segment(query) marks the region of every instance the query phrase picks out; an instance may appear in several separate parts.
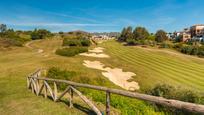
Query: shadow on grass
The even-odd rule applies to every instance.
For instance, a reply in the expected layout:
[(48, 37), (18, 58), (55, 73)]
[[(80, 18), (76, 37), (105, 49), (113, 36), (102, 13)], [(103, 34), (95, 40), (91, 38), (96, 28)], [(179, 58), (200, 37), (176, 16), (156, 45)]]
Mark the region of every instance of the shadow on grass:
[[(92, 110), (88, 108), (75, 103), (73, 103), (73, 107), (83, 112), (88, 115), (96, 115), (96, 113)], [(69, 107), (70, 103), (69, 105), (69, 100), (60, 100), (62, 99), (58, 100), (57, 102), (61, 102), (65, 104)], [(47, 96), (47, 99), (54, 101), (53, 100), (51, 96)], [(41, 96), (43, 96), (42, 93)]]

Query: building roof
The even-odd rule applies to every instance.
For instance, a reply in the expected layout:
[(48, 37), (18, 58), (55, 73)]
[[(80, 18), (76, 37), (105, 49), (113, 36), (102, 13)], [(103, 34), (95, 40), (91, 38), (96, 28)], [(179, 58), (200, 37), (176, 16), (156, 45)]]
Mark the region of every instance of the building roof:
[(194, 24), (196, 25), (192, 25), (195, 26), (204, 26), (204, 24)]

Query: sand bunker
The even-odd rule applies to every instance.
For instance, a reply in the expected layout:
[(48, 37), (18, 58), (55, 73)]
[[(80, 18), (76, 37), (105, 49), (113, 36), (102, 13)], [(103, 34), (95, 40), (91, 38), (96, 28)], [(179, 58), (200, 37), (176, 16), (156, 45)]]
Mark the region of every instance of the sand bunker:
[(130, 72), (123, 72), (123, 70), (118, 68), (116, 68), (112, 69), (108, 67), (103, 67), (106, 66), (99, 61), (93, 61), (85, 60), (83, 64), (85, 66), (89, 68), (101, 70), (106, 72), (102, 72), (102, 76), (103, 75), (106, 77), (115, 84), (127, 90), (135, 90), (139, 89), (139, 86), (137, 82), (131, 81), (133, 82), (129, 82), (127, 81), (133, 78), (131, 77), (136, 75), (137, 74)]
[(95, 48), (93, 50), (89, 50), (89, 52), (98, 53), (103, 53), (103, 49), (105, 48), (99, 47)]
[(109, 56), (103, 53), (103, 49), (105, 48), (99, 47), (95, 48), (93, 50), (89, 50), (90, 53), (83, 53), (79, 54), (79, 55), (91, 57), (102, 58), (109, 58)]
[(115, 84), (127, 90), (134, 90), (132, 91), (139, 89), (139, 86), (137, 82), (131, 81), (133, 82), (129, 82), (127, 81), (133, 78), (130, 76), (134, 76), (137, 75), (131, 72), (123, 72), (122, 69), (116, 68), (113, 69), (108, 69), (107, 72), (102, 72), (102, 74)]
[(43, 53), (43, 50), (42, 49), (38, 49), (38, 53)]
[(91, 57), (104, 58), (109, 58), (109, 56), (105, 54), (101, 54), (93, 53), (83, 53), (79, 54), (79, 55)]
[(107, 70), (103, 67), (106, 66), (99, 61), (94, 61), (84, 60), (84, 61), (83, 65), (89, 68), (101, 70)]

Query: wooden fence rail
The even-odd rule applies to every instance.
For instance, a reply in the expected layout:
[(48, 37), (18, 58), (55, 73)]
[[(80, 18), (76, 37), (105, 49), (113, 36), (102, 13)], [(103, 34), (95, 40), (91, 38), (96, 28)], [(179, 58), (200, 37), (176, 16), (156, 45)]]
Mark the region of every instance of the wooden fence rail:
[[(91, 85), (87, 84), (83, 84), (65, 80), (61, 80), (57, 79), (46, 78), (40, 77), (40, 70), (39, 70), (33, 74), (30, 74), (27, 78), (27, 86), (30, 90), (31, 87), (32, 92), (36, 94), (37, 95), (41, 94), (44, 89), (44, 97), (47, 98), (48, 92), (54, 101), (58, 101), (59, 100), (67, 93), (71, 94), (70, 95), (69, 100), (69, 106), (71, 107), (74, 105), (72, 104), (73, 98), (73, 93), (76, 93), (92, 110), (98, 115), (102, 115), (98, 108), (79, 91), (75, 88), (78, 87), (79, 87), (97, 90), (106, 92), (106, 114), (109, 115), (110, 115), (110, 106), (111, 94), (115, 94), (124, 96), (138, 99), (146, 101), (151, 102), (158, 104), (176, 108), (179, 109), (184, 109), (191, 112), (201, 113), (204, 114), (204, 105), (197, 104), (186, 102), (179, 101), (177, 100), (167, 99), (162, 97), (158, 97), (145, 94), (138, 93), (126, 91), (124, 90), (115, 89), (104, 87)], [(59, 84), (62, 83), (67, 84), (67, 88), (59, 95), (58, 94), (57, 88), (57, 84)], [(54, 89), (53, 91), (49, 84), (50, 83), (53, 83)]]

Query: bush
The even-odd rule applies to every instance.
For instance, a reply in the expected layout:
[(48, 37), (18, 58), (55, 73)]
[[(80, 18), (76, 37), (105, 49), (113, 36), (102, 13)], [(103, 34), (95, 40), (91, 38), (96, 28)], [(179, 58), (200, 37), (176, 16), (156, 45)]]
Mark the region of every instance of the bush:
[[(164, 84), (159, 84), (157, 85), (151, 89), (147, 90), (146, 93), (154, 96), (164, 97), (165, 98), (179, 100), (187, 102), (196, 103), (200, 104), (204, 103), (203, 98), (198, 92), (196, 92), (189, 90), (184, 90), (186, 89), (180, 90), (179, 88)], [(163, 106), (159, 105), (154, 106), (161, 111), (161, 110), (163, 111), (167, 111), (171, 113), (175, 113), (181, 115), (193, 115), (193, 113), (180, 109), (177, 109)]]
[(88, 48), (86, 47), (71, 47), (69, 48), (57, 49), (56, 52), (56, 54), (63, 56), (68, 56), (69, 57), (74, 56), (80, 53), (87, 52), (88, 52)]
[(132, 39), (127, 39), (126, 41), (128, 45), (137, 45), (136, 40)]
[(173, 44), (170, 42), (163, 42), (160, 44), (160, 48), (173, 48)]
[(77, 39), (64, 39), (63, 42), (63, 46), (82, 46), (81, 43), (81, 41)]
[(185, 45), (182, 43), (175, 43), (173, 47), (174, 48), (178, 50), (179, 50)]
[(81, 41), (81, 45), (84, 46), (90, 46), (91, 44), (90, 40), (84, 39), (82, 40)]
[(204, 46), (203, 45), (198, 48), (198, 53), (196, 54), (200, 57), (204, 57)]
[(193, 46), (189, 45), (187, 46), (183, 46), (179, 49), (177, 50), (179, 50), (183, 53), (191, 55), (198, 55), (199, 57), (203, 57), (204, 55), (204, 46), (199, 46), (201, 47), (197, 46)]
[(35, 29), (31, 34), (31, 39), (33, 40), (42, 39), (46, 39), (44, 38), (48, 37), (52, 36), (52, 33), (49, 31), (45, 29)]
[(23, 42), (17, 39), (4, 38), (0, 38), (0, 45), (4, 47), (15, 46), (23, 46)]
[(64, 38), (63, 42), (63, 46), (90, 46), (91, 44), (90, 40), (86, 38), (79, 36), (66, 36), (68, 37)]

